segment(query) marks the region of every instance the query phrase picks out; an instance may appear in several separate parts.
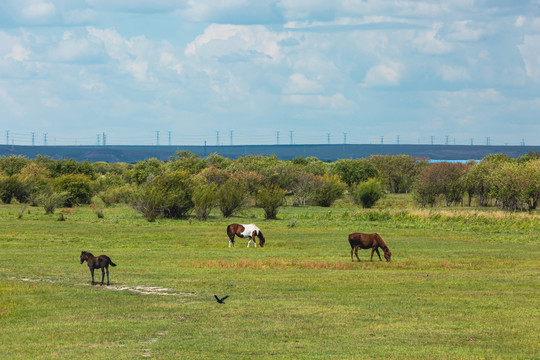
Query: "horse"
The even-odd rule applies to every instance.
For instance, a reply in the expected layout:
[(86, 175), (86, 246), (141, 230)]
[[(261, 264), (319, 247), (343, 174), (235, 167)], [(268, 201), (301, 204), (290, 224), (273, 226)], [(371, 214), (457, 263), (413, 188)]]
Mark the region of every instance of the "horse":
[(104, 279), (104, 274), (106, 269), (107, 277), (107, 285), (109, 285), (109, 273), (108, 266), (110, 265), (114, 267), (116, 266), (109, 257), (105, 255), (100, 255), (99, 257), (95, 257), (90, 253), (82, 250), (80, 258), (80, 264), (83, 264), (84, 261), (87, 261), (91, 274), (92, 278), (92, 285), (95, 285), (94, 276), (94, 269), (101, 268), (102, 276), (101, 285), (103, 285)]
[(253, 238), (253, 242), (256, 248), (257, 247), (255, 239), (256, 235), (259, 239), (259, 243), (260, 247), (264, 247), (265, 239), (261, 231), (258, 227), (253, 224), (243, 225), (234, 223), (227, 226), (227, 234), (229, 238), (229, 249), (231, 246), (231, 242), (234, 248), (235, 246), (234, 237), (237, 236), (241, 238), (249, 237), (248, 246), (247, 244), (248, 249)]
[(359, 248), (364, 249), (372, 248), (371, 255), (371, 262), (375, 251), (379, 257), (380, 261), (382, 261), (378, 248), (380, 247), (383, 250), (386, 261), (391, 261), (391, 254), (390, 250), (385, 242), (382, 238), (378, 233), (367, 234), (363, 233), (351, 233), (348, 238), (351, 248), (351, 261), (353, 261), (353, 250), (359, 262), (358, 251)]

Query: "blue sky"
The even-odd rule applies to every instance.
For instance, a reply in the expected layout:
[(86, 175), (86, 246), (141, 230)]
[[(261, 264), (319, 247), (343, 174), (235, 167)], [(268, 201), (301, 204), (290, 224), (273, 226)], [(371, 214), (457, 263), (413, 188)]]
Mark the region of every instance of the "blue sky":
[(1, 0), (0, 5), (0, 143), (30, 144), (33, 132), (36, 146), (42, 144), (46, 132), (48, 145), (97, 144), (98, 134), (106, 133), (107, 144), (156, 144), (158, 131), (161, 146), (168, 144), (170, 134), (172, 144), (217, 144), (232, 144), (276, 144), (278, 131), (281, 144), (305, 143), (357, 143), (400, 143), (479, 144), (513, 144), (540, 145), (540, 0), (328, 0), (174, 0)]

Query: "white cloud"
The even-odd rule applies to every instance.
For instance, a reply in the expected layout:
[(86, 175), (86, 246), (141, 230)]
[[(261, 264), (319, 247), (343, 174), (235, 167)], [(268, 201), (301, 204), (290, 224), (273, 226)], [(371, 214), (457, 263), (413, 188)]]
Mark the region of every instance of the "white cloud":
[(323, 90), (323, 86), (316, 81), (307, 79), (304, 74), (295, 73), (289, 77), (288, 81), (284, 90), (284, 93), (291, 94), (302, 94), (318, 93)]
[(48, 21), (55, 15), (56, 11), (55, 5), (49, 2), (43, 2), (38, 0), (36, 1), (32, 1), (25, 6), (21, 10), (21, 15), (23, 19), (29, 22), (36, 23), (44, 23)]
[(401, 73), (403, 70), (403, 65), (397, 63), (391, 62), (387, 62), (387, 63), (375, 66), (368, 70), (364, 79), (363, 86), (367, 87), (390, 86), (396, 86), (400, 84)]
[(340, 112), (347, 112), (351, 110), (354, 106), (354, 102), (348, 99), (341, 93), (337, 93), (329, 96), (321, 95), (293, 94), (283, 96), (282, 100), (284, 104), (291, 105), (309, 107), (319, 108), (336, 109)]
[(420, 52), (426, 54), (432, 54), (436, 55), (445, 54), (451, 52), (453, 49), (452, 45), (448, 43), (443, 41), (438, 34), (439, 30), (442, 26), (441, 23), (433, 25), (432, 29), (420, 31), (414, 33), (412, 41), (413, 46)]
[(457, 67), (444, 65), (440, 67), (439, 72), (443, 80), (451, 82), (461, 81), (465, 81), (472, 80), (467, 68), (462, 67)]
[(12, 48), (10, 53), (4, 56), (5, 59), (13, 59), (17, 61), (24, 61), (29, 59), (31, 54), (31, 51), (19, 44), (14, 44)]
[(14, 116), (19, 118), (25, 115), (25, 111), (23, 107), (11, 96), (9, 95), (7, 91), (0, 87), (0, 104), (1, 102), (8, 111)]
[(523, 43), (517, 46), (524, 62), (527, 75), (535, 82), (540, 82), (540, 35), (526, 35), (523, 39)]
[(281, 60), (282, 56), (278, 42), (286, 38), (286, 34), (275, 33), (270, 31), (265, 27), (260, 25), (253, 26), (212, 24), (205, 29), (204, 33), (186, 46), (185, 55), (188, 56), (219, 57), (239, 53), (245, 58), (264, 56), (262, 58), (267, 61), (276, 61)]
[(447, 36), (448, 39), (454, 41), (479, 41), (486, 32), (485, 30), (472, 27), (473, 23), (469, 20), (463, 20), (461, 21), (457, 21), (452, 24), (449, 29), (449, 33)]

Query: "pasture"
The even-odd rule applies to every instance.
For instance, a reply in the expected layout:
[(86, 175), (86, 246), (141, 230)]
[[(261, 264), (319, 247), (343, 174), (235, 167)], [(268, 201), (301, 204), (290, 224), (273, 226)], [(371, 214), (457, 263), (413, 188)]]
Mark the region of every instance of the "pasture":
[[(87, 358), (226, 359), (274, 358), (289, 359), (358, 359), (365, 358), (410, 359), (534, 359), (540, 355), (540, 288), (539, 215), (464, 208), (415, 209), (407, 196), (388, 196), (377, 209), (366, 210), (343, 203), (332, 208), (292, 207), (281, 208), (276, 221), (263, 220), (263, 210), (250, 207), (228, 220), (215, 214), (208, 221), (159, 219), (150, 224), (128, 206), (105, 208), (105, 219), (98, 219), (89, 207), (65, 209), (66, 221), (57, 221), (59, 214), (45, 215), (43, 209), (13, 205), (0, 205), (0, 358), (11, 359)], [(369, 261), (370, 250), (359, 250), (360, 262), (350, 262), (349, 232), (380, 232), (392, 252), (392, 262)], [(92, 286), (88, 265), (78, 263), (81, 250), (110, 256), (117, 266), (110, 268), (110, 286)], [(266, 238), (265, 248), (246, 248), (247, 239), (236, 239), (236, 249), (228, 248), (227, 225), (234, 222), (258, 224)], [(213, 295), (230, 297), (222, 304), (217, 303)], [(288, 227), (296, 217), (296, 227)]]

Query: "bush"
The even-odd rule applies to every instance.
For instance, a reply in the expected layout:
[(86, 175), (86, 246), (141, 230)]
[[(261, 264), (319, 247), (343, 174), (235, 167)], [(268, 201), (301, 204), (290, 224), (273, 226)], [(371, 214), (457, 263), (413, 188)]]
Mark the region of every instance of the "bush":
[(246, 199), (247, 195), (247, 190), (242, 186), (240, 182), (232, 179), (228, 179), (217, 191), (217, 199), (221, 213), (226, 218), (232, 216), (235, 212), (239, 210), (244, 203)]
[(350, 187), (356, 184), (377, 176), (378, 172), (374, 165), (373, 165), (368, 161), (364, 159), (340, 159), (334, 163), (331, 173), (336, 174)]
[(285, 190), (282, 190), (279, 186), (271, 185), (267, 185), (259, 190), (257, 197), (257, 205), (262, 208), (265, 212), (265, 219), (276, 219), (278, 208), (283, 205), (285, 197)]
[(115, 204), (124, 203), (131, 203), (135, 195), (135, 191), (131, 185), (127, 184), (121, 186), (109, 188), (100, 192), (99, 192), (98, 196), (102, 199), (107, 206)]
[(62, 206), (65, 202), (69, 195), (65, 192), (61, 192), (47, 191), (41, 194), (38, 199), (39, 204), (44, 208), (46, 214), (53, 214), (56, 208)]
[(194, 210), (196, 218), (203, 221), (207, 219), (211, 211), (215, 204), (216, 198), (217, 188), (217, 184), (208, 184), (204, 183), (199, 185), (195, 188), (193, 193), (192, 200), (194, 204)]
[(377, 201), (383, 197), (384, 193), (381, 185), (376, 179), (371, 179), (366, 182), (361, 183), (357, 185), (351, 193), (354, 203), (362, 205), (365, 208), (370, 208), (374, 206)]
[(327, 207), (331, 206), (334, 201), (342, 197), (347, 185), (341, 181), (338, 175), (323, 175), (325, 176), (319, 177), (315, 184), (315, 189), (312, 195), (312, 198), (315, 204), (319, 206)]
[(184, 218), (193, 209), (194, 205), (192, 199), (194, 187), (194, 183), (189, 172), (185, 171), (173, 171), (175, 172), (166, 173), (155, 178), (153, 182), (156, 189), (161, 195), (164, 201), (163, 206), (163, 216), (170, 218)]
[(99, 197), (98, 196), (94, 196), (91, 200), (91, 208), (97, 216), (99, 218), (104, 218), (103, 210), (105, 205), (104, 201)]
[(19, 176), (15, 175), (13, 176), (0, 176), (0, 199), (6, 204), (10, 204), (13, 198), (15, 198), (21, 203), (28, 201), (29, 192), (28, 187), (23, 180), (21, 180)]
[(147, 182), (145, 185), (140, 188), (137, 194), (133, 197), (132, 202), (132, 207), (141, 213), (146, 220), (150, 222), (155, 221), (158, 216), (162, 214), (165, 202), (166, 202), (164, 193), (160, 192), (158, 188), (151, 182)]
[(67, 174), (59, 177), (55, 180), (55, 190), (58, 192), (66, 192), (68, 196), (65, 201), (65, 206), (70, 207), (80, 204), (89, 204), (94, 193), (92, 182), (89, 176), (81, 174)]

